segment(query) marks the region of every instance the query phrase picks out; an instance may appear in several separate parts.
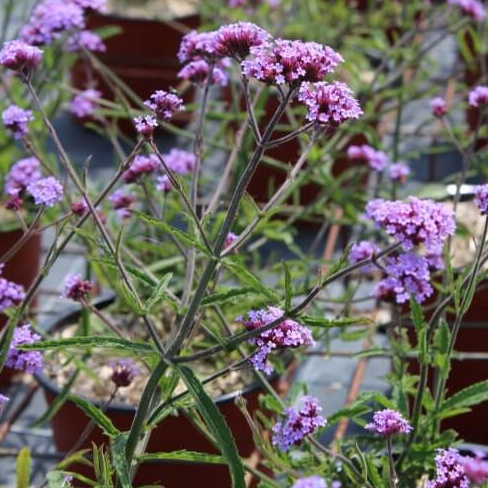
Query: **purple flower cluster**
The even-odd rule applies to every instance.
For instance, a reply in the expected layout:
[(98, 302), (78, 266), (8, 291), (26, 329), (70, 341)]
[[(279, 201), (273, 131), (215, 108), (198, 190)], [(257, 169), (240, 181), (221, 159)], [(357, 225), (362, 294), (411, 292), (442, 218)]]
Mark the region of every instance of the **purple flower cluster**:
[(479, 185), (475, 188), (474, 195), (474, 200), (480, 211), (482, 215), (486, 214), (488, 211), (488, 183), (483, 185)]
[(392, 181), (399, 183), (404, 183), (407, 179), (410, 173), (410, 169), (409, 166), (403, 163), (395, 163), (390, 166), (389, 171), (390, 177)]
[(119, 189), (112, 194), (109, 198), (113, 205), (113, 207), (117, 212), (118, 215), (123, 219), (129, 218), (131, 214), (130, 211), (136, 201), (136, 197), (133, 193), (129, 193), (122, 189)]
[(98, 107), (98, 100), (102, 97), (102, 93), (100, 91), (93, 89), (87, 89), (74, 96), (69, 106), (69, 111), (77, 117), (79, 118), (92, 117), (95, 111)]
[(190, 31), (189, 33), (184, 36), (181, 42), (177, 56), (181, 64), (186, 64), (200, 59), (211, 60), (215, 58), (214, 48), (215, 38), (215, 31), (205, 32)]
[(488, 86), (478, 86), (471, 90), (468, 95), (469, 105), (474, 107), (478, 107), (481, 105), (488, 105)]
[(4, 44), (3, 48), (0, 52), (0, 65), (20, 73), (27, 78), (30, 78), (32, 73), (42, 61), (43, 51), (37, 47), (29, 45), (22, 41), (18, 40), (14, 40)]
[(173, 116), (175, 112), (184, 110), (183, 100), (175, 94), (167, 92), (163, 90), (157, 90), (143, 103), (147, 106), (155, 113), (157, 117), (165, 121), (169, 121)]
[(89, 208), (88, 205), (85, 200), (82, 200), (74, 202), (71, 205), (71, 210), (75, 215), (82, 216), (87, 212)]
[(284, 413), (286, 417), (284, 421), (276, 423), (272, 430), (272, 444), (278, 446), (281, 450), (286, 451), (290, 450), (293, 446), (297, 446), (301, 444), (304, 438), (308, 435), (314, 434), (319, 428), (325, 426), (327, 422), (325, 418), (320, 415), (322, 408), (319, 404), (318, 399), (310, 395), (302, 396), (300, 403), (302, 407), (298, 410), (293, 407), (286, 408)]
[(372, 200), (367, 206), (366, 213), (378, 226), (384, 228), (387, 233), (401, 242), (405, 250), (410, 250), (416, 245), (424, 243), (429, 252), (438, 252), (448, 235), (453, 235), (455, 228), (455, 223), (453, 212), (444, 205), (430, 200), (426, 200), (410, 197), (408, 201), (390, 201), (379, 199)]
[(144, 175), (149, 174), (160, 168), (161, 164), (157, 156), (152, 154), (146, 156), (144, 155), (137, 155), (134, 160), (129, 169), (123, 173), (122, 178), (126, 184), (137, 182), (136, 181)]
[(27, 351), (19, 350), (16, 346), (27, 344), (32, 344), (40, 340), (41, 336), (34, 332), (33, 332), (30, 324), (24, 324), (14, 330), (12, 342), (7, 356), (6, 365), (11, 368), (25, 371), (31, 373), (40, 373), (43, 369), (44, 363), (42, 354), (38, 351)]
[[(11, 307), (19, 304), (25, 297), (25, 292), (23, 287), (19, 285), (0, 276), (0, 307), (0, 313), (7, 309)], [(0, 275), (3, 271), (4, 265), (0, 263)]]
[(79, 301), (86, 298), (86, 297), (90, 292), (94, 286), (92, 282), (88, 280), (84, 280), (80, 275), (71, 275), (66, 278), (65, 288), (64, 292), (62, 296), (76, 301)]
[(307, 120), (316, 122), (320, 124), (327, 124), (333, 126), (337, 126), (347, 120), (359, 118), (363, 113), (358, 102), (352, 95), (352, 91), (345, 83), (339, 82), (328, 83), (324, 82), (311, 83), (306, 82), (301, 85), (299, 90), (298, 99), (308, 107)]
[[(205, 82), (208, 78), (211, 66), (205, 59), (198, 59), (188, 63), (179, 71), (178, 76), (179, 78), (187, 80), (197, 85)], [(230, 60), (226, 58), (218, 61), (212, 66), (212, 77), (210, 81), (211, 84), (216, 84), (222, 86), (227, 86), (229, 81), (229, 76), (228, 69), (230, 66)]]
[[(249, 339), (249, 343), (258, 347), (258, 351), (251, 359), (252, 364), (256, 369), (269, 374), (273, 371), (273, 367), (268, 363), (268, 357), (274, 350), (284, 348), (295, 348), (301, 346), (307, 346), (314, 345), (315, 343), (310, 330), (306, 327), (290, 319), (285, 319), (272, 328), (262, 332), (259, 336)], [(276, 307), (269, 307), (265, 309), (249, 312), (247, 317), (239, 317), (236, 319), (240, 322), (250, 331), (261, 328), (277, 320), (282, 317), (284, 312), (280, 309)]]
[(478, 0), (448, 0), (448, 4), (460, 6), (463, 11), (477, 22), (482, 22), (486, 15), (485, 6)]
[[(354, 244), (351, 248), (348, 258), (351, 264), (355, 264), (366, 259), (372, 258), (373, 254), (378, 253), (381, 249), (379, 245), (375, 243), (368, 241), (364, 240)], [(361, 272), (362, 271), (366, 273), (370, 272), (375, 269), (374, 265), (370, 264), (372, 265), (367, 265), (361, 268)]]
[(359, 146), (353, 145), (348, 148), (347, 154), (349, 159), (354, 160), (366, 161), (371, 168), (377, 171), (382, 171), (388, 166), (389, 160), (387, 154), (382, 151), (375, 150), (374, 148), (368, 145), (363, 145)]
[(5, 127), (12, 132), (14, 138), (19, 139), (27, 135), (29, 131), (28, 127), (28, 123), (34, 120), (33, 112), (29, 110), (25, 110), (20, 107), (16, 105), (11, 105), (3, 111), (2, 116), (3, 123)]
[(18, 196), (32, 183), (42, 178), (42, 175), (40, 169), (40, 163), (38, 159), (34, 157), (29, 157), (20, 160), (13, 164), (6, 176), (5, 180), (4, 189), (5, 193), (12, 196)]
[(91, 31), (83, 30), (84, 31), (77, 32), (73, 34), (68, 38), (65, 46), (65, 50), (69, 52), (76, 52), (85, 49), (89, 51), (96, 52), (105, 52), (107, 48), (104, 42), (101, 37), (97, 34)]
[(61, 182), (56, 177), (51, 176), (34, 181), (27, 186), (27, 193), (33, 197), (36, 204), (51, 207), (62, 200), (64, 192)]
[(194, 153), (184, 150), (173, 148), (167, 153), (163, 154), (163, 158), (167, 166), (174, 172), (184, 176), (185, 175), (192, 171), (196, 163), (196, 157)]
[(150, 115), (145, 116), (140, 116), (133, 118), (135, 126), (137, 132), (142, 135), (145, 139), (149, 139), (152, 137), (154, 130), (158, 125), (158, 124), (154, 116)]
[(433, 294), (433, 288), (430, 283), (431, 277), (429, 269), (429, 261), (424, 257), (411, 253), (407, 253), (392, 257), (387, 257), (385, 267), (388, 276), (379, 282), (373, 291), (373, 295), (379, 300), (401, 304), (407, 302), (412, 295), (420, 304)]
[(111, 379), (117, 388), (129, 386), (132, 382), (140, 373), (139, 369), (132, 359), (121, 359), (111, 365), (113, 371), (110, 379)]
[(448, 110), (447, 109), (446, 103), (444, 98), (440, 97), (435, 97), (430, 101), (430, 105), (432, 110), (432, 113), (435, 117), (440, 118), (447, 114)]
[(464, 469), (466, 475), (471, 482), (480, 485), (488, 480), (488, 461), (485, 460), (484, 452), (476, 452), (474, 457), (468, 456), (460, 456), (459, 460)]
[(305, 42), (298, 40), (276, 39), (250, 48), (251, 57), (241, 63), (243, 73), (250, 77), (257, 79), (265, 83), (270, 84), (299, 86), (303, 81), (312, 82), (322, 81), (339, 63), (343, 62), (343, 58), (331, 48), (314, 42)]
[(240, 61), (244, 60), (250, 53), (251, 48), (261, 45), (271, 39), (271, 35), (265, 30), (250, 22), (238, 22), (233, 24), (228, 24), (220, 27), (215, 33), (213, 49), (216, 56), (221, 57), (230, 57)]
[(373, 416), (373, 422), (365, 425), (365, 429), (369, 430), (384, 437), (389, 437), (398, 434), (407, 434), (412, 431), (412, 427), (408, 421), (397, 411), (389, 409), (385, 409), (381, 411), (375, 412)]
[(435, 458), (436, 462), (436, 479), (428, 482), (427, 488), (469, 488), (470, 484), (461, 461), (461, 457), (458, 451), (452, 448), (447, 450), (439, 449)]

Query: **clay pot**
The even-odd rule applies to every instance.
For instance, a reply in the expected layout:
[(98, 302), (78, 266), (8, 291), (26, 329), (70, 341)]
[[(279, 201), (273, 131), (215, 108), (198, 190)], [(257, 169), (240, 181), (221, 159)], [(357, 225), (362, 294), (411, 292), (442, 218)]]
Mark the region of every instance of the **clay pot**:
[[(193, 485), (196, 479), (201, 487), (226, 487), (232, 484), (229, 470), (226, 465), (189, 463), (168, 460), (164, 461), (147, 462), (140, 465), (134, 481), (134, 486), (149, 485), (157, 483), (168, 488), (186, 488)], [(170, 416), (162, 420), (153, 431), (145, 452), (168, 452), (182, 450), (196, 451), (212, 454), (220, 454), (219, 450), (208, 441), (193, 424), (191, 418), (182, 413), (176, 416)], [(259, 397), (264, 391), (260, 383), (255, 383), (238, 393), (229, 393), (219, 398), (216, 403), (232, 432), (240, 455), (244, 458), (249, 457), (255, 449), (252, 432), (245, 418), (235, 403), (238, 394), (244, 398), (248, 410), (251, 416), (259, 409)], [(67, 400), (52, 419), (53, 441), (58, 451), (68, 452), (76, 445), (89, 422), (89, 418), (72, 402)], [(129, 431), (136, 409), (126, 405), (114, 404), (103, 411), (121, 431)], [(37, 379), (44, 392), (48, 404), (53, 404), (60, 392), (60, 388), (46, 376), (38, 375)], [(89, 449), (94, 445), (109, 445), (109, 438), (96, 426), (78, 449), (84, 448)], [(77, 312), (72, 311), (61, 315), (53, 322), (51, 330), (56, 330), (76, 319)], [(77, 464), (69, 466), (68, 470), (93, 478), (93, 470), (89, 466)], [(279, 390), (281, 383), (279, 377), (275, 376), (270, 383)], [(77, 482), (77, 486), (83, 486)]]
[[(39, 234), (34, 234), (28, 239), (15, 255), (10, 258), (6, 263), (1, 276), (22, 286), (27, 290), (32, 284), (37, 276), (39, 269), (42, 250), (42, 236)], [(23, 235), (22, 229), (15, 229), (10, 231), (0, 232), (0, 256), (8, 252)], [(5, 367), (0, 374), (0, 384), (5, 386), (11, 383), (12, 377), (15, 371)], [(8, 319), (4, 314), (0, 314), (0, 330), (4, 328)], [(30, 304), (35, 306), (35, 300)]]

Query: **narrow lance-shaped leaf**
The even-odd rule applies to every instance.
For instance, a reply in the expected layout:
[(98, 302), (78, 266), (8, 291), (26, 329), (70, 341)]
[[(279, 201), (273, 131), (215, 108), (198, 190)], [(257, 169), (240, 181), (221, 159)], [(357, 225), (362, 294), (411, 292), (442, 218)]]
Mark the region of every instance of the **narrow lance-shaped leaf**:
[(31, 468), (31, 453), (29, 447), (25, 447), (21, 449), (17, 458), (17, 488), (29, 488), (30, 484)]
[(104, 414), (98, 407), (88, 400), (74, 395), (72, 395), (68, 398), (73, 402), (79, 407), (110, 437), (114, 437), (118, 435), (119, 431), (114, 425), (107, 415)]
[(293, 294), (293, 288), (290, 270), (286, 262), (284, 261), (281, 263), (283, 264), (285, 280), (285, 310), (287, 311), (291, 309)]
[(487, 380), (471, 385), (456, 393), (444, 401), (442, 408), (443, 411), (458, 408), (470, 407), (481, 403), (488, 400), (488, 380)]
[(117, 477), (119, 483), (122, 488), (132, 488), (131, 478), (130, 473), (130, 468), (128, 464), (126, 459), (125, 452), (127, 441), (128, 433), (121, 433), (114, 438), (112, 442), (112, 460), (115, 470)]
[(172, 277), (172, 273), (166, 273), (154, 289), (153, 292), (147, 301), (144, 308), (146, 312), (150, 312), (157, 304), (163, 300), (167, 293), (167, 288), (170, 281)]

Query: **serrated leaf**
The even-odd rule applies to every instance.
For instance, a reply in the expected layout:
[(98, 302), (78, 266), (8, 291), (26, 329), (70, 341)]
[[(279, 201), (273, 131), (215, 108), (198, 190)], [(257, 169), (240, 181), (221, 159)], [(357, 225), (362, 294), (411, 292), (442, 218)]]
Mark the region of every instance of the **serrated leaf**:
[(300, 315), (299, 321), (304, 324), (317, 327), (329, 328), (338, 327), (346, 327), (352, 325), (359, 325), (372, 324), (373, 322), (371, 318), (366, 317), (344, 318), (336, 319), (332, 319), (324, 317), (320, 317), (305, 315)]
[(140, 306), (137, 297), (131, 289), (126, 285), (125, 281), (121, 281), (119, 288), (122, 292), (123, 297), (126, 304), (135, 314), (139, 316), (144, 316), (145, 312), (142, 306)]
[(112, 451), (112, 461), (117, 477), (118, 482), (122, 488), (132, 488), (130, 469), (125, 454), (128, 435), (127, 433), (122, 433), (113, 438), (111, 453)]
[(385, 348), (378, 347), (376, 348), (370, 348), (359, 352), (354, 354), (355, 359), (356, 358), (362, 358), (381, 355), (382, 356), (393, 356), (394, 352), (390, 350)]
[(69, 400), (74, 403), (84, 411), (86, 415), (90, 417), (109, 437), (116, 437), (120, 432), (114, 425), (107, 415), (102, 412), (100, 408), (88, 400), (74, 395), (70, 395)]
[(380, 472), (372, 460), (368, 457), (366, 457), (367, 468), (368, 470), (369, 479), (371, 483), (374, 488), (384, 488), (389, 485), (385, 485), (382, 479)]
[[(125, 268), (127, 271), (129, 273), (140, 281), (151, 287), (157, 286), (157, 282), (149, 275), (145, 273), (139, 269), (131, 265), (124, 263)], [(90, 263), (103, 264), (113, 269), (118, 270), (119, 268), (114, 259), (109, 257), (101, 257), (89, 256)]]
[(284, 269), (285, 285), (285, 311), (286, 311), (290, 310), (292, 302), (293, 294), (293, 287), (290, 270), (286, 262), (284, 260), (282, 263)]
[(223, 416), (214, 402), (208, 395), (201, 383), (189, 367), (173, 365), (173, 368), (178, 372), (196, 403), (198, 409), (208, 425), (212, 433), (215, 437), (219, 448), (229, 467), (232, 478), (232, 488), (245, 488), (244, 468), (233, 436)]
[(62, 350), (66, 348), (108, 348), (118, 350), (129, 350), (141, 354), (157, 353), (155, 349), (150, 343), (134, 342), (117, 337), (93, 337), (81, 336), (79, 337), (65, 338), (61, 339), (45, 340), (29, 344), (23, 344), (18, 346), (19, 349), (26, 350)]
[(419, 330), (418, 337), (419, 358), (420, 364), (428, 364), (430, 359), (429, 356), (429, 349), (428, 336), (427, 329), (426, 328)]
[(232, 300), (237, 297), (244, 295), (255, 293), (254, 288), (250, 287), (242, 287), (238, 288), (234, 288), (227, 291), (214, 294), (204, 298), (201, 302), (201, 306), (205, 306), (217, 304), (221, 304)]
[(280, 297), (270, 288), (266, 286), (255, 276), (246, 268), (241, 264), (234, 261), (228, 258), (222, 259), (222, 264), (229, 269), (240, 279), (244, 282), (248, 284), (255, 291), (261, 293), (267, 296), (271, 301), (276, 303), (280, 301)]
[(52, 471), (47, 474), (46, 478), (48, 483), (48, 487), (51, 488), (66, 488), (66, 475), (64, 472), (60, 471)]
[(370, 412), (371, 408), (367, 405), (358, 403), (353, 404), (342, 408), (335, 412), (327, 418), (327, 425), (331, 426), (338, 422), (344, 418), (352, 419), (355, 417), (362, 416)]
[(479, 382), (469, 386), (451, 396), (445, 400), (442, 406), (442, 412), (448, 411), (452, 409), (463, 408), (474, 406), (486, 401), (488, 401), (488, 380)]
[(164, 298), (167, 293), (166, 291), (169, 283), (173, 275), (172, 273), (167, 273), (163, 277), (158, 284), (154, 289), (152, 294), (146, 302), (145, 307), (144, 306), (146, 313), (151, 312), (154, 307)]
[(17, 477), (16, 484), (17, 488), (29, 488), (30, 484), (31, 468), (31, 462), (32, 462), (30, 449), (27, 447), (23, 447), (20, 451), (17, 458)]
[(145, 453), (138, 458), (142, 462), (146, 461), (167, 460), (172, 460), (203, 463), (216, 464), (225, 464), (226, 462), (223, 456), (206, 453), (192, 451), (180, 450), (182, 451), (165, 452)]
[(412, 320), (415, 328), (417, 332), (425, 328), (427, 324), (426, 324), (422, 307), (420, 305), (412, 295), (410, 302)]

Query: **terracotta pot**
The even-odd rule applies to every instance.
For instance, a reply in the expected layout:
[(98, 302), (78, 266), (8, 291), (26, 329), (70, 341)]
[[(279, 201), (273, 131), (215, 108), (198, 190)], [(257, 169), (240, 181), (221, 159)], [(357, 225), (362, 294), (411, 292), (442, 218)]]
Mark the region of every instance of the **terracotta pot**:
[[(146, 462), (140, 465), (134, 481), (134, 486), (156, 484), (161, 484), (167, 488), (186, 488), (193, 485), (197, 479), (201, 487), (224, 487), (231, 486), (231, 478), (227, 465), (198, 464), (169, 461)], [(168, 452), (182, 450), (188, 450), (214, 454), (221, 453), (198, 430), (187, 416), (181, 414), (165, 418), (153, 431), (145, 452)], [(51, 421), (54, 444), (59, 451), (68, 452), (75, 446), (89, 422), (89, 417), (71, 401), (66, 401)], [(217, 404), (234, 436), (240, 455), (245, 458), (250, 456), (255, 449), (252, 432), (243, 415), (235, 404), (238, 393), (231, 393), (218, 398)], [(113, 405), (104, 411), (118, 429), (125, 431), (130, 428), (135, 412), (135, 408), (124, 405)], [(254, 383), (240, 393), (246, 402), (247, 408), (251, 415), (259, 409), (259, 397), (264, 391), (259, 383)], [(44, 391), (48, 404), (52, 404), (60, 392), (60, 388), (46, 376), (40, 375), (36, 377)], [(108, 446), (110, 440), (96, 426), (79, 448), (91, 448), (93, 443), (99, 446), (104, 444)], [(76, 320), (77, 313), (73, 312), (59, 316), (53, 323), (53, 329), (57, 329)], [(77, 464), (70, 466), (69, 470), (93, 478), (93, 471), (91, 467)], [(280, 380), (276, 375), (271, 382), (274, 387), (279, 388)]]
[[(42, 237), (39, 233), (31, 236), (17, 252), (17, 253), (6, 262), (1, 276), (22, 286), (27, 290), (33, 283), (39, 271), (40, 261), (42, 250)], [(0, 232), (0, 257), (7, 252), (19, 241), (23, 234), (21, 229), (9, 230), (11, 231)], [(0, 374), (0, 385), (9, 385), (15, 371), (5, 367)], [(4, 328), (8, 319), (4, 314), (0, 314), (0, 330)], [(30, 304), (35, 306), (35, 300)]]
[[(196, 14), (168, 21), (128, 18), (92, 12), (88, 17), (87, 28), (93, 30), (114, 27), (121, 29), (119, 33), (106, 39), (107, 52), (97, 54), (98, 58), (134, 92), (142, 100), (146, 100), (156, 89), (170, 90), (180, 86), (181, 80), (176, 76), (181, 68), (177, 56), (181, 40), (186, 31), (197, 28), (201, 23), (200, 17)], [(71, 71), (71, 83), (75, 89), (84, 90), (90, 84), (101, 91), (104, 97), (110, 100), (115, 99), (114, 86), (106, 81), (101, 74), (93, 70), (85, 58), (79, 58)], [(175, 114), (173, 121), (177, 124), (184, 125), (190, 120), (188, 113)], [(183, 100), (190, 104), (193, 100), (194, 93), (191, 87), (183, 93)], [(133, 132), (132, 122), (127, 120), (120, 126), (126, 132)]]

